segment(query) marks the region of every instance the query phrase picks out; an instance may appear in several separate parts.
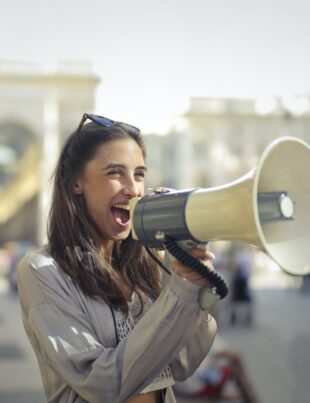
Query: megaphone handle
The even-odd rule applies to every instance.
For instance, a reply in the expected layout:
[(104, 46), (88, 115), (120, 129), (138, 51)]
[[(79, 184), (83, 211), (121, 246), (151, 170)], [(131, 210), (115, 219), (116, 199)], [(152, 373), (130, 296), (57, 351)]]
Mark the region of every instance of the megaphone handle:
[(172, 238), (166, 237), (164, 244), (169, 253), (181, 262), (195, 271), (208, 280), (215, 288), (221, 299), (225, 298), (228, 293), (228, 287), (224, 279), (216, 272), (207, 268), (207, 267), (198, 260), (193, 257), (189, 254), (176, 243)]

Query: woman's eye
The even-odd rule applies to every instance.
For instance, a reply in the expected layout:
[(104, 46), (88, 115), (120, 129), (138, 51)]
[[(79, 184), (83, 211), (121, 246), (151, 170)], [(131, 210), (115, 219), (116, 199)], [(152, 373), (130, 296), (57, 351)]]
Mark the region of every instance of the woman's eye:
[(139, 171), (134, 174), (137, 176), (143, 178), (145, 178), (145, 172), (143, 171), (139, 172), (141, 171)]
[(108, 172), (108, 175), (113, 176), (119, 176), (120, 175), (120, 171), (118, 170), (115, 170)]

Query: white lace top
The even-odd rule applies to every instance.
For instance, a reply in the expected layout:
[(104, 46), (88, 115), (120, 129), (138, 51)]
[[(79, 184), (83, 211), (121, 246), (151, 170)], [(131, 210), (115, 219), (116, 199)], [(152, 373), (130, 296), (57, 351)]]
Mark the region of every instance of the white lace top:
[[(138, 322), (139, 320), (150, 307), (151, 307), (152, 303), (151, 299), (145, 296), (143, 312), (141, 312), (141, 304), (139, 299), (135, 291), (132, 295), (131, 301), (128, 304), (129, 308), (129, 312), (127, 318), (123, 313), (119, 311), (115, 311), (116, 328), (119, 340), (125, 339)], [(169, 365), (166, 365), (161, 372), (141, 393), (146, 393), (148, 392), (166, 388), (175, 384), (175, 382)]]

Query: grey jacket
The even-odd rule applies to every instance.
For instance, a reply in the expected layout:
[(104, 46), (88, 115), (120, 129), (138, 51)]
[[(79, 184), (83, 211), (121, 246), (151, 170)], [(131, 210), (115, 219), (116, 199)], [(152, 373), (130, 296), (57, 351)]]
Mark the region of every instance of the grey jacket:
[[(58, 266), (44, 248), (27, 255), (18, 266), (18, 284), (22, 315), (25, 330), (35, 352), (40, 369), (47, 402), (52, 403), (80, 403), (84, 402), (99, 403), (123, 403), (135, 396), (149, 384), (168, 363), (175, 380), (184, 380), (193, 373), (210, 349), (216, 332), (216, 323), (208, 313), (201, 310), (197, 301), (199, 288), (174, 274), (170, 276), (158, 299), (140, 320), (128, 337), (117, 345), (113, 317), (110, 307), (102, 301), (88, 298)], [(174, 403), (175, 399), (171, 388), (168, 387), (164, 403)]]

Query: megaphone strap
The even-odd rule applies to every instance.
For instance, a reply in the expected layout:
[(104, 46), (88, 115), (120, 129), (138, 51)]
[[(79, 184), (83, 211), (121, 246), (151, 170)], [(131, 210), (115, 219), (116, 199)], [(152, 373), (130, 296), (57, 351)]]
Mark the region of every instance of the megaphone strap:
[(145, 246), (145, 249), (150, 256), (168, 275), (171, 275), (171, 273), (167, 267), (161, 262), (161, 260), (156, 257), (152, 252), (148, 246)]

